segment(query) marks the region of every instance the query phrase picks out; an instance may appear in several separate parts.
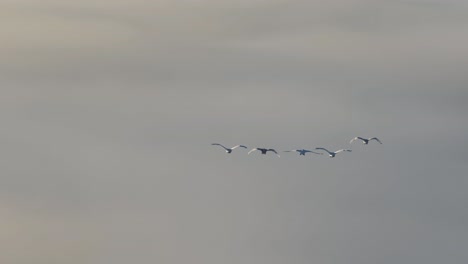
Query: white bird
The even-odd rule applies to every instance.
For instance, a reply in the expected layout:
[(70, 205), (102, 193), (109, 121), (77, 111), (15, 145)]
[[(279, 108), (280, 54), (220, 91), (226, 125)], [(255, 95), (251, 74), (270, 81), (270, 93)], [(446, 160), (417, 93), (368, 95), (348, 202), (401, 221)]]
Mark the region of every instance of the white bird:
[(237, 145), (231, 148), (228, 148), (222, 145), (222, 144), (217, 143), (213, 143), (210, 145), (215, 145), (220, 146), (225, 149), (226, 153), (230, 154), (233, 150), (239, 147), (244, 148), (248, 149), (247, 148), (247, 147), (243, 145)]
[(372, 140), (375, 140), (381, 144), (383, 143), (376, 137), (368, 138), (368, 139), (360, 137), (357, 137), (353, 138), (350, 142), (350, 144), (354, 141), (359, 139), (360, 140), (364, 143), (362, 144), (367, 144), (365, 145), (370, 144), (368, 143)]
[(311, 153), (317, 154), (319, 155), (323, 155), (323, 153), (320, 153), (309, 150), (303, 149), (296, 149), (292, 150), (284, 151), (285, 152), (298, 152), (299, 154), (300, 155), (304, 155), (305, 157), (305, 154), (310, 152)]
[(274, 152), (279, 158), (280, 156), (275, 149), (258, 148), (255, 148), (251, 150), (247, 153), (249, 154), (256, 150), (261, 151), (261, 154), (265, 154), (263, 155), (267, 154), (268, 151)]
[(318, 148), (315, 149), (319, 150), (323, 150), (327, 152), (328, 152), (328, 153), (330, 157), (330, 158), (334, 158), (336, 155), (337, 154), (341, 152), (350, 152), (353, 150), (347, 149), (342, 149), (332, 152), (324, 148), (320, 148), (322, 147)]

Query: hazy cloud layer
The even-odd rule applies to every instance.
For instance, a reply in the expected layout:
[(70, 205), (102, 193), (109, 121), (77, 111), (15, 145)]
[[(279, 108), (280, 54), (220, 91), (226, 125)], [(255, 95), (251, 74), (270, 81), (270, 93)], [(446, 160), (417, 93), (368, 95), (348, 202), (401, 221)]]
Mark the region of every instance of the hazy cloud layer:
[[(0, 263), (127, 263), (132, 262), (189, 263), (466, 263), (468, 239), (467, 181), (468, 127), (468, 78), (465, 73), (468, 66), (468, 6), (465, 1), (364, 1), (184, 1), (43, 1), (21, 0), (0, 3), (0, 53), (1, 95), (0, 208)], [(356, 135), (380, 137), (384, 145), (352, 145), (353, 152), (337, 157), (283, 155), (280, 159), (239, 150), (227, 156), (209, 143), (244, 144), (250, 147), (270, 146), (282, 150), (313, 147), (342, 148)]]

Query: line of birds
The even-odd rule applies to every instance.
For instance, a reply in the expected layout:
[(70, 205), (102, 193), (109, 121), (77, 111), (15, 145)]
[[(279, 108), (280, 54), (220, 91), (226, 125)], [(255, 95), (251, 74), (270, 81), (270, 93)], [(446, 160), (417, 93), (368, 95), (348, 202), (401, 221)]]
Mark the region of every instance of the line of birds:
[[(318, 147), (314, 149), (317, 150), (322, 150), (328, 153), (328, 154), (330, 158), (334, 158), (338, 153), (345, 152), (349, 152), (353, 151), (350, 149), (342, 149), (334, 151), (330, 151), (322, 147)], [(267, 152), (271, 152), (275, 153), (279, 158), (280, 156), (276, 150), (271, 148), (254, 148), (248, 152), (248, 155), (253, 152), (256, 151), (260, 151), (262, 155), (263, 154), (267, 154)], [(368, 138), (358, 137), (354, 137), (356, 138), (351, 139), (350, 144), (357, 140), (361, 140), (363, 144), (367, 145), (370, 141), (374, 140), (381, 144), (383, 143), (376, 137)], [(304, 155), (304, 157), (306, 153), (311, 153), (321, 155), (323, 155), (323, 153), (305, 149), (293, 149), (295, 150), (291, 150), (283, 151), (284, 152), (296, 152), (300, 154), (298, 155)], [(228, 148), (218, 143), (212, 143), (212, 145), (220, 146), (221, 147), (225, 149), (226, 153), (230, 154), (234, 149), (239, 148), (243, 148), (247, 149), (247, 147), (243, 145), (237, 145), (230, 148)]]

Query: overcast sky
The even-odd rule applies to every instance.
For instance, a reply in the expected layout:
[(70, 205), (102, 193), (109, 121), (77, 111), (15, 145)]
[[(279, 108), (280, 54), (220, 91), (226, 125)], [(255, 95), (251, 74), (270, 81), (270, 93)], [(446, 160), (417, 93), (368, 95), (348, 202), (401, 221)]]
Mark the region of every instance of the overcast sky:
[[(258, 264), (309, 263), (332, 264), (415, 264), (466, 263), (468, 256), (468, 175), (468, 1), (458, 0), (287, 0), (248, 0), (229, 1), (209, 0), (111, 1), (5, 0), (0, 3), (0, 94), (0, 262), (11, 264), (124, 264), (131, 263)], [(230, 145), (243, 144), (252, 147), (272, 147), (282, 151), (295, 148), (350, 148), (354, 150), (331, 159), (325, 156), (282, 153), (281, 158), (238, 149), (228, 156), (212, 142)], [(384, 144), (348, 144), (354, 136), (378, 136)]]

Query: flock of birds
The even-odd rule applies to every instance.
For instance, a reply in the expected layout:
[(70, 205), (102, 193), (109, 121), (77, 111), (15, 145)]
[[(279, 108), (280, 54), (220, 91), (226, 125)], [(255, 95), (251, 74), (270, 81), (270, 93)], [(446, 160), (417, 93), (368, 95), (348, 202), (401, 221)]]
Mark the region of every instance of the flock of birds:
[[(324, 151), (328, 154), (330, 158), (334, 158), (338, 153), (345, 152), (349, 152), (353, 151), (350, 149), (342, 149), (334, 151), (330, 151), (322, 147), (318, 147), (314, 149)], [(354, 137), (350, 142), (350, 144), (357, 140), (361, 140), (363, 144), (367, 145), (370, 141), (374, 140), (381, 144), (383, 143), (376, 137), (368, 138), (358, 137)], [(267, 152), (271, 152), (275, 153), (279, 158), (280, 156), (276, 150), (271, 148), (254, 148), (247, 153), (249, 154), (255, 151), (260, 151), (262, 155), (263, 154), (267, 154)], [(288, 150), (283, 152), (296, 152), (300, 154), (298, 155), (304, 155), (304, 157), (306, 153), (311, 153), (321, 155), (325, 154), (322, 152), (316, 152), (311, 150), (303, 149), (296, 149), (292, 150)], [(226, 153), (230, 154), (234, 149), (239, 148), (243, 148), (247, 149), (247, 147), (243, 145), (237, 145), (230, 148), (228, 148), (218, 143), (212, 143), (212, 145), (214, 145), (219, 146), (225, 149)]]

